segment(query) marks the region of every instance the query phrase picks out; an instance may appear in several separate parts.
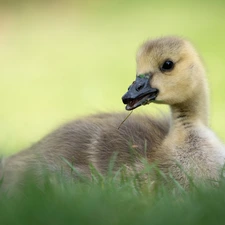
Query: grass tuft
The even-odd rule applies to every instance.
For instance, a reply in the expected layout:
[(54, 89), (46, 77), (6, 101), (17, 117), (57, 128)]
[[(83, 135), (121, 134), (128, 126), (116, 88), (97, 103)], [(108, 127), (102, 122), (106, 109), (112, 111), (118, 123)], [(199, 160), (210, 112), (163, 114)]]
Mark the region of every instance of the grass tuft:
[[(0, 200), (0, 216), (1, 224), (51, 224), (107, 224), (119, 224), (124, 225), (129, 224), (164, 224), (170, 225), (178, 224), (187, 225), (185, 224), (200, 225), (215, 224), (219, 225), (225, 222), (224, 210), (225, 206), (225, 180), (222, 176), (220, 184), (217, 188), (208, 187), (203, 185), (195, 191), (186, 191), (175, 181), (175, 186), (181, 192), (173, 192), (163, 185), (158, 187), (154, 194), (151, 189), (152, 182), (150, 178), (146, 179), (144, 184), (137, 178), (150, 173), (155, 166), (146, 164), (146, 167), (139, 173), (132, 174), (128, 171), (126, 166), (121, 167), (117, 172), (113, 172), (114, 165), (116, 158), (116, 153), (111, 159), (107, 175), (103, 176), (93, 165), (90, 165), (91, 179), (83, 176), (79, 174), (78, 180), (69, 181), (60, 174), (56, 176), (57, 182), (52, 182), (52, 177), (46, 173), (42, 186), (38, 186), (33, 179), (27, 176), (25, 184), (22, 189), (22, 194), (18, 194), (10, 197), (1, 193)], [(158, 172), (163, 176), (165, 174)], [(76, 176), (78, 171), (76, 170)]]

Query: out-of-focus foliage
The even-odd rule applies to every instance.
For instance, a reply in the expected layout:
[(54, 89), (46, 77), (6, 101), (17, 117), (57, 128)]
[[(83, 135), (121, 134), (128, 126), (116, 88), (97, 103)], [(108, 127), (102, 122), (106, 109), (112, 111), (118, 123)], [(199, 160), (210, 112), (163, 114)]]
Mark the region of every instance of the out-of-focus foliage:
[[(0, 1), (0, 100), (1, 104), (0, 113), (0, 125), (1, 129), (0, 142), (0, 153), (6, 154), (28, 146), (56, 127), (64, 122), (79, 116), (100, 111), (123, 111), (124, 107), (121, 101), (121, 97), (135, 77), (135, 53), (138, 46), (146, 39), (164, 35), (178, 35), (186, 37), (193, 42), (202, 55), (207, 68), (211, 93), (211, 115), (210, 123), (221, 138), (225, 139), (224, 129), (225, 125), (224, 115), (225, 111), (224, 97), (225, 73), (224, 63), (225, 59), (225, 2), (221, 0), (209, 1), (180, 1), (176, 0), (170, 1), (153, 1), (141, 0), (107, 1), (94, 0), (90, 1), (50, 1), (24, 1)], [(138, 109), (134, 113), (143, 111), (151, 113), (156, 107), (152, 105)], [(157, 105), (158, 109), (163, 107)]]
[(37, 185), (37, 180), (34, 180), (32, 174), (27, 174), (25, 181), (16, 194), (11, 192), (11, 197), (2, 192), (0, 183), (0, 222), (4, 225), (8, 224), (15, 225), (21, 224), (26, 225), (52, 224), (56, 225), (67, 224), (85, 224), (112, 225), (116, 224), (127, 225), (133, 224), (142, 225), (148, 224), (157, 225), (173, 225), (177, 224), (188, 225), (224, 225), (224, 213), (225, 201), (224, 192), (225, 184), (223, 178), (217, 188), (210, 188), (205, 185), (197, 185), (191, 182), (191, 192), (186, 192), (174, 179), (173, 191), (165, 186), (161, 185), (153, 192), (148, 189), (152, 186), (150, 176), (144, 183), (139, 180), (140, 176), (151, 171), (151, 170), (148, 166), (140, 173), (130, 176), (126, 172), (125, 167), (113, 175), (109, 170), (108, 175), (103, 176), (92, 167), (91, 180), (86, 178), (81, 175), (82, 181), (65, 180), (61, 175), (55, 173), (53, 177), (47, 173), (43, 173), (45, 178), (41, 184)]

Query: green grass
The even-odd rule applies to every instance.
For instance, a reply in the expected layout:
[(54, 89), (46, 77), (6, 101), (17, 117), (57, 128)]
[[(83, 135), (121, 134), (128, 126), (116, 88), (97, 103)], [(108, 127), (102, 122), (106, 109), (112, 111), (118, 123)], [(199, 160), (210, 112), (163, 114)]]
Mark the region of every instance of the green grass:
[(28, 178), (20, 194), (9, 197), (4, 194), (0, 194), (0, 220), (2, 225), (10, 224), (56, 224), (97, 224), (101, 225), (110, 224), (122, 224), (120, 225), (136, 224), (140, 225), (145, 224), (169, 225), (180, 224), (203, 225), (212, 224), (223, 225), (225, 221), (224, 209), (225, 205), (225, 196), (224, 192), (225, 184), (225, 180), (222, 180), (219, 187), (215, 188), (193, 186), (192, 191), (188, 192), (183, 190), (175, 182), (173, 186), (177, 188), (176, 194), (167, 188), (161, 185), (154, 193), (147, 188), (151, 182), (150, 180), (144, 184), (138, 181), (139, 174), (128, 176), (124, 171), (113, 175), (111, 174), (112, 164), (107, 176), (102, 176), (92, 168), (92, 176), (91, 180), (87, 179), (83, 177), (82, 181), (75, 180), (66, 181), (59, 175), (52, 183), (47, 175), (42, 186), (38, 186)]

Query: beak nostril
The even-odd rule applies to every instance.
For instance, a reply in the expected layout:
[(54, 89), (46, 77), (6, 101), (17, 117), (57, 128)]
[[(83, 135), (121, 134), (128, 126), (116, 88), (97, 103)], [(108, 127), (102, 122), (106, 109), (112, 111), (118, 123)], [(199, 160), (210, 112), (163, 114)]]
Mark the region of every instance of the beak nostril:
[(140, 91), (144, 86), (144, 83), (140, 84), (138, 84), (136, 88), (136, 91)]

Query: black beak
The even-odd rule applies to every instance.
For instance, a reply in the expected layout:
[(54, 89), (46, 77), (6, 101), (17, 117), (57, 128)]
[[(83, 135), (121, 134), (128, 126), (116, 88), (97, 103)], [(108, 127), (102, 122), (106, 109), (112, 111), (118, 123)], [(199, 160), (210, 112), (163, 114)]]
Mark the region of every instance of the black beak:
[(156, 98), (158, 93), (158, 89), (150, 87), (150, 77), (147, 73), (147, 75), (141, 75), (137, 76), (136, 80), (134, 81), (128, 89), (128, 90), (122, 98), (123, 103), (126, 104), (126, 110), (132, 110), (142, 105), (144, 105), (148, 104)]

